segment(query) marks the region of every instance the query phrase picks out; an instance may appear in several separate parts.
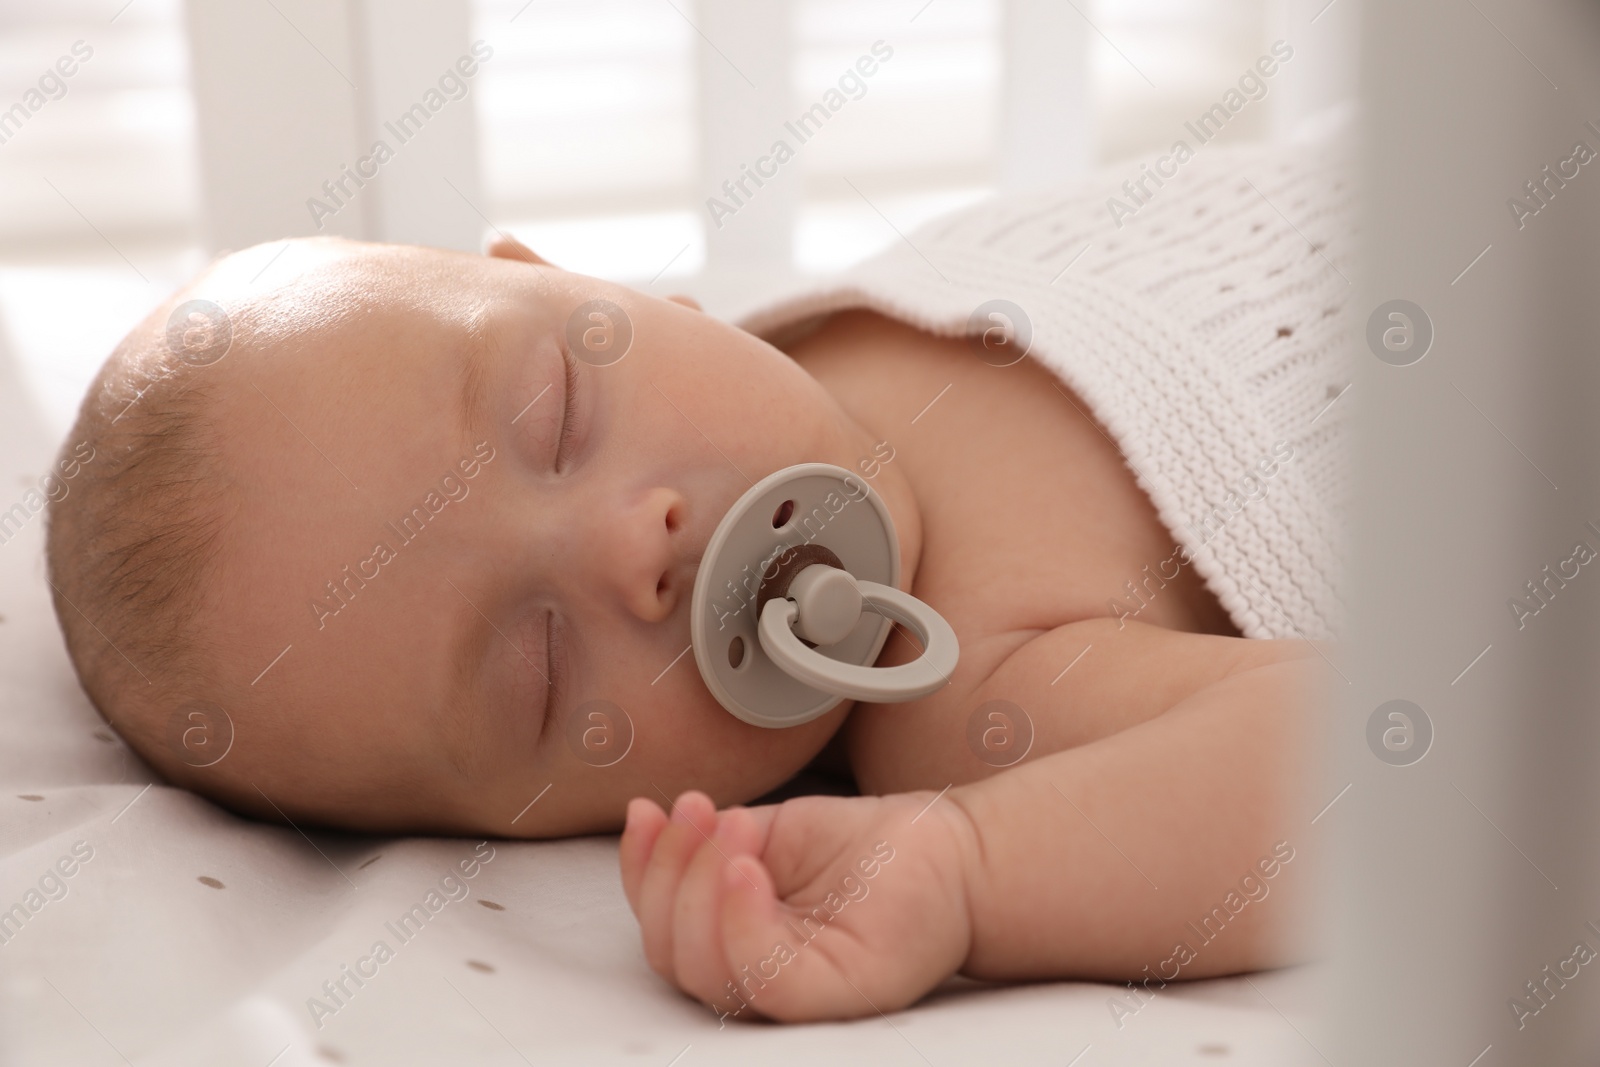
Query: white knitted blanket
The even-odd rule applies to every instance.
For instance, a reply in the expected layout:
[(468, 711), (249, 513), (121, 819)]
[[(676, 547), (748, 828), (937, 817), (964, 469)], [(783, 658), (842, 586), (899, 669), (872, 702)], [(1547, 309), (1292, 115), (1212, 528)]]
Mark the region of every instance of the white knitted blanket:
[[(1245, 636), (1327, 639), (1338, 635), (1343, 609), (1339, 592), (1349, 488), (1346, 454), (1351, 331), (1346, 310), (1355, 282), (1355, 194), (1344, 141), (1335, 133), (1288, 146), (1203, 147), (1159, 187), (1147, 180), (1135, 198), (1122, 185), (1142, 175), (1137, 161), (1043, 193), (997, 197), (936, 220), (843, 274), (781, 297), (741, 318), (743, 328), (780, 343), (842, 308), (867, 307), (939, 335), (965, 335), (975, 308), (996, 297), (1018, 305), (1032, 324), (1031, 354), (1079, 395), (1116, 443), (1176, 541)], [(1107, 202), (1113, 195), (1135, 211), (1114, 213)], [(1178, 561), (1151, 560), (1171, 578)]]

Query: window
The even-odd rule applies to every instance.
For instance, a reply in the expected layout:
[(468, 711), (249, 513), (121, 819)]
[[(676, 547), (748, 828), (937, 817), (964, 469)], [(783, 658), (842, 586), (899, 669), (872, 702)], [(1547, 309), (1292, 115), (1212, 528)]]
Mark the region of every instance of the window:
[[(194, 124), (179, 0), (139, 0), (119, 13), (115, 4), (60, 0), (47, 5), (0, 6), (0, 110), (10, 119), (0, 124), (0, 358), (9, 340), (24, 378), (54, 427), (65, 432), (88, 380), (117, 341), (152, 305), (204, 262), (196, 246), (197, 188), (193, 158)], [(51, 78), (69, 68), (71, 77)]]
[[(467, 5), (473, 31), (496, 49), (474, 92), (486, 214), (562, 266), (656, 291), (694, 291), (716, 312), (747, 305), (761, 284), (835, 270), (876, 252), (936, 215), (1005, 186), (1007, 92), (1036, 101), (1018, 72), (1035, 68), (1006, 53), (1008, 12), (1054, 10), (1063, 47), (1049, 53), (1056, 86), (1080, 70), (1089, 90), (1087, 161), (1137, 157), (1169, 145), (1187, 120), (1218, 99), (1275, 36), (1290, 36), (1299, 51), (1328, 46), (1331, 18), (1314, 27), (1299, 13), (1293, 31), (1268, 32), (1290, 8), (1280, 0), (1075, 0), (1061, 10), (1034, 0), (789, 0), (788, 57), (754, 73), (786, 82), (785, 111), (749, 121), (762, 139), (815, 104), (880, 39), (894, 53), (779, 172), (795, 194), (782, 217), (769, 274), (720, 267), (705, 198), (728, 174), (709, 181), (701, 123), (740, 122), (738, 108), (717, 109), (701, 92), (711, 49), (756, 53), (768, 28), (756, 22), (748, 46), (701, 37), (717, 13), (743, 15), (739, 0), (452, 0)], [(202, 265), (196, 129), (180, 0), (58, 0), (0, 10), (0, 110), (0, 215), (0, 333), (21, 356), (28, 382), (63, 426), (97, 364), (134, 321)], [(1242, 114), (1230, 137), (1267, 135), (1292, 89), (1280, 74), (1271, 103)], [(92, 53), (58, 89), (27, 96), (78, 40)], [(1294, 78), (1315, 65), (1296, 58)]]
[[(671, 283), (703, 272), (706, 265), (706, 197), (717, 185), (700, 174), (697, 120), (696, 53), (703, 13), (692, 0), (476, 0), (477, 33), (505, 42), (486, 78), (479, 114), (485, 178), (494, 215), (504, 226), (562, 266), (634, 284)], [(838, 269), (877, 251), (927, 219), (999, 189), (1004, 63), (1004, 0), (792, 0), (791, 116), (808, 109), (879, 39), (894, 49), (894, 58), (783, 168), (781, 179), (801, 184), (793, 226), (792, 272), (805, 275)], [(1264, 48), (1267, 0), (1239, 0), (1223, 5), (1192, 0), (1083, 0), (1079, 5), (1094, 112), (1094, 157), (1114, 160), (1168, 145), (1184, 120), (1213, 102)], [(1259, 108), (1241, 126), (1246, 135), (1266, 134), (1270, 112)], [(738, 53), (735, 43), (711, 41), (709, 47)]]

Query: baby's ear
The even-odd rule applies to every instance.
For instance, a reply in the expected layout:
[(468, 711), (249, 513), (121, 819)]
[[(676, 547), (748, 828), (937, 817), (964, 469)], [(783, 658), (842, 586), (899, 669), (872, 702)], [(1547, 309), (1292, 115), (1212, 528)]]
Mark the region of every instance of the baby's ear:
[(554, 266), (513, 237), (495, 230), (490, 230), (485, 234), (483, 244), (484, 254), (491, 257), (521, 261), (535, 265)]

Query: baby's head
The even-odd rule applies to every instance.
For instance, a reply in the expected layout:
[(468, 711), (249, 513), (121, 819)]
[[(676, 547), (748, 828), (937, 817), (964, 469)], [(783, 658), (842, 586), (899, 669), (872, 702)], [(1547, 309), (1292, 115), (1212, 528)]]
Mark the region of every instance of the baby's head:
[(757, 479), (796, 462), (823, 461), (850, 467), (871, 448), (865, 433), (814, 379), (772, 346), (694, 309), (555, 268), (506, 241), (490, 257), (314, 238), (225, 256), (122, 341), (90, 387), (63, 456), (86, 441), (94, 451), (49, 513), (49, 576), (70, 655), (86, 692), (118, 733), (168, 778), (257, 817), (369, 830), (548, 836), (616, 828), (629, 796), (671, 797), (692, 786), (727, 804), (757, 797), (806, 764), (841, 723), (842, 708), (801, 727), (770, 731), (739, 722), (709, 695), (688, 649), (690, 597), (698, 560), (721, 515)]

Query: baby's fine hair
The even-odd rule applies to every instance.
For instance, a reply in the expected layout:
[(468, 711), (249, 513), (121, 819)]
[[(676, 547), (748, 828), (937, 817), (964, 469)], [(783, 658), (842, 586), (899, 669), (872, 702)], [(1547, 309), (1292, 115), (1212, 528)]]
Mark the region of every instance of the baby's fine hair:
[(54, 606), (73, 667), (92, 704), (127, 743), (158, 768), (172, 769), (165, 710), (181, 706), (185, 695), (210, 687), (205, 665), (216, 660), (195, 620), (223, 532), (228, 490), (217, 457), (217, 426), (208, 416), (215, 394), (206, 387), (206, 365), (172, 339), (166, 306), (135, 328), (115, 349), (90, 386), (61, 452), (62, 464), (77, 458), (77, 470), (47, 510), (46, 559)]

